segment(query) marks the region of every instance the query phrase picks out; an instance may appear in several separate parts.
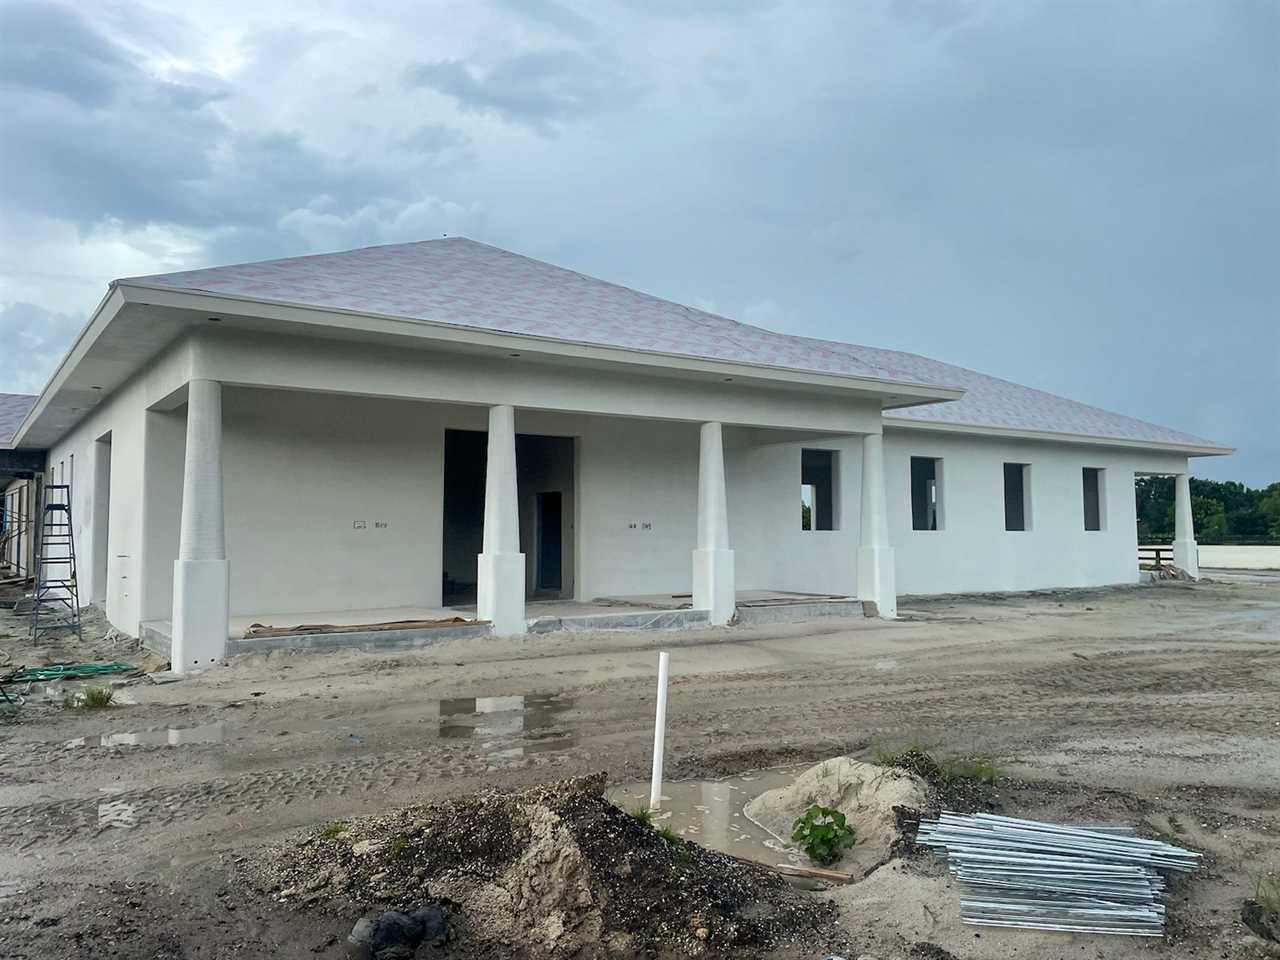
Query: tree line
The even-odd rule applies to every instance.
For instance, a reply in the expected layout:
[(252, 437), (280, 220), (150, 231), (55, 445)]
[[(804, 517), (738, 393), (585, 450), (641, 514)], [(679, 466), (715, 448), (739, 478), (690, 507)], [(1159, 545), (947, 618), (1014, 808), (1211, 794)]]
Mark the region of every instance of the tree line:
[[(1239, 482), (1203, 480), (1194, 477), (1189, 480), (1196, 540), (1200, 543), (1209, 544), (1233, 541), (1280, 542), (1280, 481), (1264, 488), (1252, 489)], [(1172, 541), (1175, 529), (1174, 478), (1170, 476), (1138, 477), (1136, 483), (1136, 499), (1138, 536), (1140, 543), (1156, 543)]]

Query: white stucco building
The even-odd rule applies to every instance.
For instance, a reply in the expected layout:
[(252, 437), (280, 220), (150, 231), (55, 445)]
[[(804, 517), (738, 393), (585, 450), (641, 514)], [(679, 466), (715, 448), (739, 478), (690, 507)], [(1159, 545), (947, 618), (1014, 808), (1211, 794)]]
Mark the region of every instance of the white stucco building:
[(714, 624), (730, 621), (743, 590), (859, 597), (893, 617), (897, 595), (1127, 583), (1137, 580), (1134, 474), (1178, 475), (1178, 561), (1196, 572), (1187, 483), (1190, 457), (1229, 452), (1211, 442), (916, 355), (777, 334), (460, 238), (115, 281), (48, 385), (13, 430), (9, 452), (44, 451), (46, 477), (73, 482), (82, 597), (101, 603), (114, 626), (135, 635), (151, 623), (171, 637), (175, 669), (199, 669), (219, 660), (247, 622), (305, 622), (357, 611), (366, 623), (472, 607), (500, 633), (525, 630), (528, 600), (687, 596)]

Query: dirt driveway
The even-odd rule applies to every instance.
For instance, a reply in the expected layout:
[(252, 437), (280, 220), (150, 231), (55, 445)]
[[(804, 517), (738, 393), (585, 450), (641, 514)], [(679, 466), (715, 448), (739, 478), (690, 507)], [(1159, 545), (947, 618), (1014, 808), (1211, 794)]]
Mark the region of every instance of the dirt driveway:
[[(120, 689), (126, 703), (90, 713), (30, 702), (0, 726), (0, 956), (338, 956), (352, 917), (301, 917), (231, 881), (235, 860), (303, 825), (373, 812), (413, 800), (603, 770), (616, 782), (648, 773), (656, 650), (672, 651), (668, 743), (670, 776), (714, 776), (777, 763), (921, 742), (941, 752), (998, 753), (1009, 776), (994, 789), (991, 802), (1018, 816), (1142, 821), (1208, 854), (1204, 876), (1178, 888), (1165, 941), (1116, 946), (1117, 938), (1065, 937), (1027, 954), (1014, 933), (982, 938), (867, 900), (851, 934), (880, 957), (907, 956), (914, 940), (937, 941), (959, 956), (1236, 957), (1270, 956), (1238, 922), (1240, 903), (1263, 871), (1280, 869), (1280, 578), (1262, 575), (1238, 580), (1005, 598), (947, 598), (902, 603), (901, 622), (835, 620), (783, 626), (655, 634), (559, 634), (453, 643), (416, 653), (280, 653), (244, 656), (203, 677), (164, 685), (142, 682)], [(19, 620), (0, 610), (0, 647), (17, 662), (38, 662)]]

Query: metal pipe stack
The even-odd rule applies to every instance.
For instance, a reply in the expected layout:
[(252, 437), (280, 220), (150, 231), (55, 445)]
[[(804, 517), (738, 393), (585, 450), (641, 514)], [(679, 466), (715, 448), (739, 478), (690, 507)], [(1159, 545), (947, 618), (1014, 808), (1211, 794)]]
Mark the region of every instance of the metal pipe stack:
[(921, 820), (916, 842), (945, 853), (950, 871), (962, 885), (961, 921), (973, 925), (1158, 937), (1163, 935), (1165, 880), (1160, 871), (1190, 872), (1197, 867), (1200, 854), (1159, 841), (1138, 838), (1129, 827), (1062, 825), (983, 814), (969, 816), (944, 812), (935, 820)]

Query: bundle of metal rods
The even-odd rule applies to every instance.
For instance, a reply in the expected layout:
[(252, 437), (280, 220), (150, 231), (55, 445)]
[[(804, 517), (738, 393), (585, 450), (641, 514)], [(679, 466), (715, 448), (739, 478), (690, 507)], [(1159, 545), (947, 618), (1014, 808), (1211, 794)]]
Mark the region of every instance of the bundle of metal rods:
[(1062, 825), (983, 814), (969, 816), (944, 812), (938, 819), (921, 821), (916, 842), (945, 852), (950, 871), (962, 885), (961, 915), (963, 922), (974, 925), (1161, 937), (1163, 933), (1165, 880), (1160, 871), (1192, 872), (1201, 855), (1160, 841), (1138, 838), (1129, 827)]

